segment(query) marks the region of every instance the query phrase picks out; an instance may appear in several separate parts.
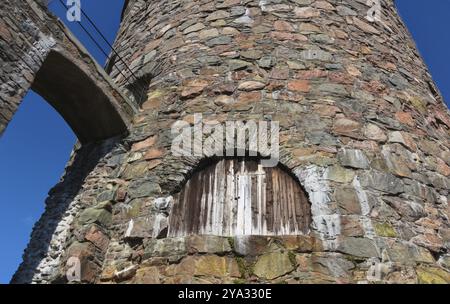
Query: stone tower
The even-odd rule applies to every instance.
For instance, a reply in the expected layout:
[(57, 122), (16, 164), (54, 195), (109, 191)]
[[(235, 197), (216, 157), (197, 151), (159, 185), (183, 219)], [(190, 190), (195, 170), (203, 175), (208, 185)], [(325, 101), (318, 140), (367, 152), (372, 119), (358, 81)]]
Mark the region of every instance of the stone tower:
[[(129, 0), (124, 9), (122, 23), (115, 45), (116, 52), (105, 70), (114, 81), (110, 89), (125, 92), (124, 101), (111, 104), (132, 104), (127, 136), (112, 131), (97, 140), (85, 140), (74, 152), (61, 183), (50, 192), (45, 213), (34, 229), (30, 244), (13, 282), (152, 283), (238, 283), (242, 282), (333, 283), (377, 282), (392, 283), (450, 283), (450, 211), (449, 207), (450, 171), (450, 115), (395, 7), (393, 0), (370, 1), (359, 0)], [(173, 153), (173, 126), (177, 124), (194, 127), (225, 123), (232, 121), (279, 122), (279, 165), (264, 169), (258, 157), (179, 155)]]

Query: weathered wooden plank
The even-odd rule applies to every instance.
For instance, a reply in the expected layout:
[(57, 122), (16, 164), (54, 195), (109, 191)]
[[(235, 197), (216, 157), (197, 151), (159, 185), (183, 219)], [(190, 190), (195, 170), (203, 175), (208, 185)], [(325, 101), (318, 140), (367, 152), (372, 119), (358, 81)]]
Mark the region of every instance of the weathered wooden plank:
[(263, 235), (267, 235), (268, 234), (267, 225), (267, 189), (268, 189), (266, 181), (267, 179), (267, 175), (265, 174), (261, 176), (262, 182), (262, 186), (260, 192), (261, 190), (262, 196), (262, 202), (264, 202), (262, 205), (262, 213), (261, 217), (262, 225), (262, 233)]
[(226, 227), (224, 223), (224, 210), (225, 206), (226, 182), (226, 172), (225, 161), (221, 160), (219, 164), (218, 172), (216, 172), (216, 178), (218, 179), (217, 200), (218, 206), (217, 219), (218, 220), (217, 227), (217, 235), (224, 235), (224, 227)]
[(272, 168), (268, 168), (266, 171), (266, 180), (267, 184), (266, 191), (266, 206), (267, 210), (266, 215), (267, 230), (267, 234), (271, 234), (275, 232), (274, 229), (274, 202), (273, 185), (272, 172)]
[(290, 226), (294, 228), (292, 228), (297, 234), (300, 230), (301, 232), (300, 227), (297, 222), (296, 213), (296, 209), (295, 204), (296, 206), (296, 200), (295, 185), (293, 179), (291, 178), (292, 179), (288, 179), (289, 184), (289, 188), (288, 192), (290, 197), (290, 207), (291, 213), (289, 218), (290, 222)]

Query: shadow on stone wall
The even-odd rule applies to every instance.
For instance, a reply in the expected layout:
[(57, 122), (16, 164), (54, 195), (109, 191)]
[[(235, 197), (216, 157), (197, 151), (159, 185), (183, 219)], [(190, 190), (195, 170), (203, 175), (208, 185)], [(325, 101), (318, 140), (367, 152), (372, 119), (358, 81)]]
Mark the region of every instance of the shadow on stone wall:
[(101, 161), (104, 156), (110, 152), (116, 142), (116, 138), (98, 143), (84, 145), (74, 153), (66, 169), (66, 173), (59, 183), (49, 192), (49, 196), (46, 201), (46, 209), (40, 219), (35, 225), (31, 236), (31, 240), (23, 256), (23, 261), (11, 281), (12, 284), (19, 284), (38, 283), (43, 280), (48, 281), (54, 274), (54, 270), (59, 264), (59, 260), (65, 249), (64, 247), (68, 236), (70, 224), (80, 209), (82, 209), (87, 202), (83, 201), (77, 197), (81, 191), (87, 177)]

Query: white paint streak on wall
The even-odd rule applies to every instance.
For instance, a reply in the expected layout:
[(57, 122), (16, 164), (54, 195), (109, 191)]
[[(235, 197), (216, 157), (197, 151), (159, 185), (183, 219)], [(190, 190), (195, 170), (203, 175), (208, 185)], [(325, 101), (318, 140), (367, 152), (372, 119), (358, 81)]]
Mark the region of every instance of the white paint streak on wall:
[[(78, 214), (81, 209), (81, 203), (79, 197), (76, 197), (69, 205), (68, 209), (64, 212), (64, 216), (58, 224), (51, 238), (50, 245), (47, 252), (45, 257), (41, 260), (36, 268), (35, 274), (33, 277), (33, 283), (49, 277), (56, 271), (60, 264), (61, 257), (64, 252), (64, 246), (68, 237), (69, 237), (70, 227), (74, 219), (76, 214)], [(65, 204), (61, 203), (62, 207)]]
[(254, 23), (254, 21), (250, 16), (250, 10), (248, 9), (246, 9), (245, 15), (234, 20), (235, 23), (244, 24), (250, 25)]
[(313, 226), (317, 230), (321, 237), (325, 249), (332, 250), (337, 248), (338, 242), (338, 237), (341, 232), (341, 228), (340, 215), (332, 212), (330, 208), (330, 194), (331, 190), (325, 176), (325, 168), (314, 166), (308, 166), (310, 167), (294, 170), (297, 176), (308, 193), (311, 204), (311, 210), (312, 214)]
[(373, 239), (375, 236), (375, 234), (371, 219), (370, 218), (370, 213), (371, 209), (369, 204), (367, 195), (366, 193), (361, 186), (360, 181), (358, 177), (355, 177), (353, 181), (353, 186), (356, 191), (362, 212), (361, 223), (363, 227), (365, 233), (365, 237)]
[[(157, 214), (154, 220), (154, 223), (152, 233), (152, 237), (156, 238), (163, 229), (167, 227), (168, 223), (168, 220), (166, 215), (161, 214)], [(147, 221), (150, 219), (148, 218), (145, 220)]]
[(125, 236), (126, 238), (131, 236), (131, 233), (134, 227), (134, 221), (135, 220), (131, 219), (128, 225), (128, 227), (125, 233)]
[[(56, 45), (56, 41), (52, 36), (48, 36), (41, 32), (39, 32), (38, 35), (39, 39), (33, 42), (31, 49), (22, 57), (23, 61), (27, 63), (28, 67), (26, 68), (33, 67), (40, 68), (42, 63), (45, 59), (51, 48), (52, 48)], [(38, 28), (31, 20), (27, 20), (27, 27)], [(36, 62), (39, 64), (32, 64), (32, 62)]]
[(266, 9), (267, 1), (268, 0), (260, 0), (259, 2), (259, 6), (261, 9), (261, 11), (265, 12), (267, 8)]

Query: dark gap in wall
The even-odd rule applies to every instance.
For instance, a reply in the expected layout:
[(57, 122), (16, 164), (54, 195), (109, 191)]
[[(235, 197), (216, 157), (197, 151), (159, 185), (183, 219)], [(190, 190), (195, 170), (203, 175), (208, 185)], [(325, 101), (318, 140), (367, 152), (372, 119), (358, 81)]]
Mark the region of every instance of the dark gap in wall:
[(139, 78), (134, 82), (126, 87), (128, 90), (132, 95), (131, 97), (137, 106), (141, 107), (143, 103), (147, 100), (147, 94), (152, 78), (150, 74), (147, 74)]

